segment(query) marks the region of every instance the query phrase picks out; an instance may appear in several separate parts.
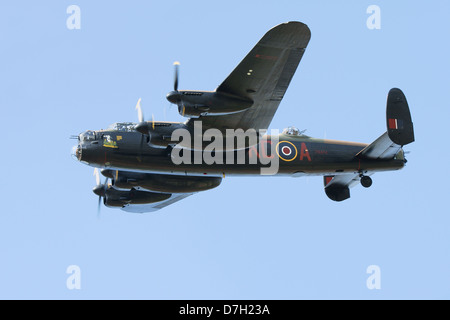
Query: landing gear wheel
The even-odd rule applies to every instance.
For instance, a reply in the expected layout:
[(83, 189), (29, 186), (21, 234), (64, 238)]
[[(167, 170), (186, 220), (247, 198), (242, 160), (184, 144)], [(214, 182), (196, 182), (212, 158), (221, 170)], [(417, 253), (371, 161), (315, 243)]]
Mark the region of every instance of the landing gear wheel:
[(372, 187), (371, 186), (373, 182), (372, 179), (368, 176), (362, 176), (360, 180), (362, 186), (366, 188)]

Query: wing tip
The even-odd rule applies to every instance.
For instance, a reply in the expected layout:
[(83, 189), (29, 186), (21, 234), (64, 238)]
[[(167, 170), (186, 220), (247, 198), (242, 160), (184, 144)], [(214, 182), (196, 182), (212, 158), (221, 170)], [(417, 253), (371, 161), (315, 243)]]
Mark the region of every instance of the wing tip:
[(261, 40), (261, 41), (267, 45), (281, 45), (284, 47), (288, 46), (292, 48), (299, 47), (305, 48), (310, 40), (311, 36), (311, 31), (308, 26), (304, 23), (297, 21), (289, 21), (275, 26), (269, 30)]

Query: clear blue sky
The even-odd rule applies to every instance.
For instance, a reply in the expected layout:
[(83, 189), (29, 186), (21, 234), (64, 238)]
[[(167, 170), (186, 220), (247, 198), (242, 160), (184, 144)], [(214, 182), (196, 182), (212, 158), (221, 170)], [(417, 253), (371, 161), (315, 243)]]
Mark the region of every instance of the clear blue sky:
[[(231, 1), (222, 2), (200, 1), (122, 1), (3, 1), (0, 5), (0, 100), (3, 134), (0, 154), (2, 207), (0, 217), (0, 298), (39, 298), (254, 299), (351, 298), (365, 299), (420, 298), (450, 298), (450, 227), (447, 129), (450, 113), (448, 98), (450, 42), (449, 1), (372, 1)], [(144, 112), (161, 120), (183, 120), (164, 98), (173, 85), (173, 61), (181, 61), (180, 89), (214, 90), (268, 29), (294, 19), (309, 25), (313, 36), (298, 70), (270, 127), (281, 129), (294, 124), (312, 136), (369, 143), (385, 131), (385, 106), (388, 89), (399, 86), (405, 93), (411, 106), (417, 142), (407, 147), (409, 163), (403, 171), (375, 174), (372, 189), (352, 188), (352, 199), (337, 204), (325, 197), (321, 178), (282, 178), (276, 177), (226, 178), (219, 188), (192, 196), (155, 214), (137, 215), (102, 207), (101, 220), (96, 219), (97, 198), (91, 191), (95, 183), (91, 168), (73, 160), (69, 154), (74, 141), (67, 138), (88, 129), (101, 129), (116, 121), (136, 121), (135, 103), (141, 96)], [(77, 264), (81, 269), (81, 290), (66, 289), (66, 267)], [(381, 269), (381, 290), (366, 289), (366, 267), (377, 264)], [(81, 30), (66, 29), (67, 7), (73, 3), (81, 7)], [(373, 3), (381, 7), (381, 30), (368, 30), (366, 8)]]

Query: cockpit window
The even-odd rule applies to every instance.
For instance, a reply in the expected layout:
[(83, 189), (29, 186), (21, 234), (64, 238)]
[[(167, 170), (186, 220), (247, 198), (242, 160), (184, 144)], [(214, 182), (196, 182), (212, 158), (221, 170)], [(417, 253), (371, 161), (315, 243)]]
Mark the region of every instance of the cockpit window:
[(115, 123), (111, 125), (110, 125), (108, 129), (112, 131), (131, 132), (135, 130), (135, 128), (136, 124), (129, 122), (125, 123)]
[(79, 137), (81, 141), (92, 141), (96, 140), (96, 137), (95, 132), (91, 131), (87, 131), (83, 133), (79, 136)]
[(286, 135), (295, 136), (300, 136), (306, 138), (311, 138), (303, 133), (307, 132), (304, 130), (301, 131), (297, 128), (293, 126), (292, 126), (285, 129), (284, 129), (282, 133)]
[(292, 126), (290, 127), (289, 127), (285, 129), (284, 128), (283, 134), (289, 135), (298, 136), (303, 134), (303, 132), (299, 132), (301, 131), (297, 128)]

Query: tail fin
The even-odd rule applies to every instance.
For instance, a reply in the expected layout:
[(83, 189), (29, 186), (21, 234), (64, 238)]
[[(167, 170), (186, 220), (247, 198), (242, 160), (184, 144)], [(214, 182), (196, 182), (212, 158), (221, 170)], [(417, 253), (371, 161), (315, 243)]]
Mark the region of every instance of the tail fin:
[[(391, 160), (397, 157), (400, 161), (399, 155), (404, 145), (414, 142), (414, 131), (411, 116), (406, 97), (400, 89), (394, 88), (389, 91), (387, 102), (387, 131), (377, 139), (358, 153), (356, 157), (360, 159), (371, 160)], [(336, 201), (342, 201), (350, 198), (350, 188), (360, 182), (365, 188), (369, 187), (372, 183), (369, 176), (377, 170), (366, 171), (358, 169), (358, 172), (351, 172), (338, 175), (334, 175), (324, 176), (325, 192), (330, 199)], [(369, 179), (369, 181), (364, 182), (362, 178)], [(403, 161), (406, 162), (402, 152)]]
[(398, 145), (403, 146), (415, 141), (413, 125), (409, 108), (407, 101), (405, 96), (401, 90), (396, 88), (390, 90), (388, 95), (386, 112), (387, 118), (387, 123), (388, 135), (391, 141)]
[(369, 159), (383, 159), (388, 160), (394, 158), (404, 145), (414, 142), (414, 130), (410, 112), (406, 98), (402, 91), (396, 88), (394, 88), (389, 91), (387, 102), (387, 107), (386, 111), (387, 115), (387, 132), (380, 137), (357, 154), (357, 157)]

